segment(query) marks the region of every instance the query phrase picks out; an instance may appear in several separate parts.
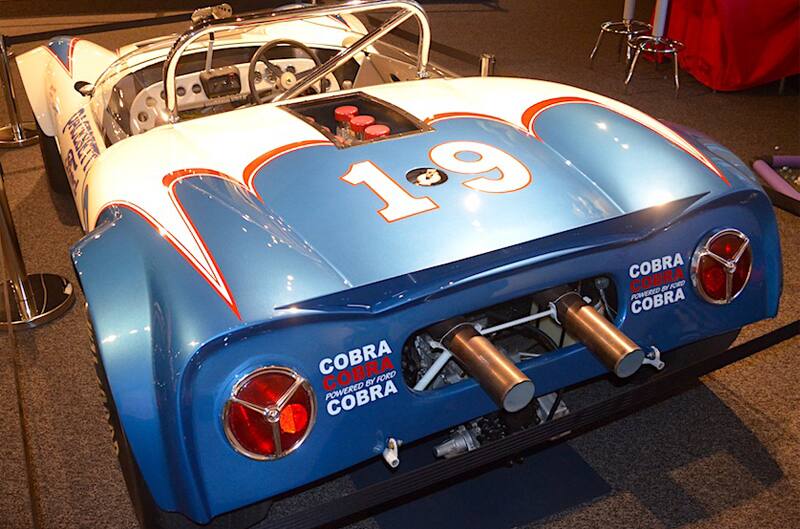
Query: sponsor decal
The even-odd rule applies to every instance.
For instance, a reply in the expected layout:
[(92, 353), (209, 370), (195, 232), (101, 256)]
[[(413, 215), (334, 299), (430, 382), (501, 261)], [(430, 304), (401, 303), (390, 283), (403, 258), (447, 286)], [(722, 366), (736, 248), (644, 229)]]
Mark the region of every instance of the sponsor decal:
[(629, 268), (631, 299), (631, 311), (635, 314), (648, 311), (681, 301), (686, 299), (684, 289), (686, 282), (684, 268), (684, 260), (679, 252), (657, 258), (633, 264)]
[(74, 190), (77, 184), (76, 172), (79, 168), (83, 174), (86, 174), (93, 163), (100, 153), (100, 151), (95, 139), (90, 123), (85, 111), (85, 108), (81, 108), (68, 120), (63, 129), (64, 133), (68, 134), (74, 146), (65, 153), (64, 164), (67, 173), (73, 190)]
[(335, 416), (369, 404), (399, 392), (393, 380), (397, 374), (392, 357), (392, 351), (385, 339), (377, 343), (371, 343), (322, 359), (319, 364), (319, 369), (323, 377), (323, 387), (325, 391), (326, 410), (329, 415)]

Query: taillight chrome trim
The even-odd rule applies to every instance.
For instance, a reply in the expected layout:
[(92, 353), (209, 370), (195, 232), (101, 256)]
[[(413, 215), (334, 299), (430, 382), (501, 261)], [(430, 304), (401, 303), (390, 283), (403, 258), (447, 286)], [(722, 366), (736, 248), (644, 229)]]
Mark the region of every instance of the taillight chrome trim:
[[(235, 383), (225, 404), (222, 415), (223, 428), (227, 439), (236, 452), (254, 460), (267, 461), (283, 458), (298, 449), (307, 439), (315, 424), (317, 410), (316, 397), (312, 387), (308, 380), (289, 368), (281, 366), (270, 365), (256, 369), (240, 379)], [(276, 453), (272, 455), (265, 455), (252, 452), (242, 446), (229, 427), (228, 417), (232, 403), (238, 403), (264, 415), (264, 419), (272, 424)], [(282, 449), (280, 437), (280, 412), (300, 387), (306, 391), (309, 397), (309, 422), (304, 434), (293, 447), (287, 450)], [(265, 408), (238, 398), (237, 394), (251, 379), (266, 373), (279, 373), (290, 376), (294, 381), (287, 391), (281, 397), (275, 405)]]
[[(691, 279), (695, 289), (702, 299), (710, 303), (720, 305), (729, 304), (743, 292), (750, 279), (753, 264), (752, 251), (749, 238), (743, 233), (737, 229), (729, 228), (714, 232), (705, 237), (697, 247), (693, 255), (691, 263)], [(724, 299), (715, 299), (708, 296), (699, 279), (698, 272), (701, 259), (707, 256), (717, 261), (725, 268), (726, 280), (726, 295)], [(733, 259), (730, 261), (714, 253), (709, 249), (716, 240), (725, 235), (734, 235), (743, 242)], [(740, 290), (732, 295), (732, 288), (733, 274), (737, 269), (740, 259), (748, 249), (751, 249), (751, 258), (748, 266), (747, 275)]]

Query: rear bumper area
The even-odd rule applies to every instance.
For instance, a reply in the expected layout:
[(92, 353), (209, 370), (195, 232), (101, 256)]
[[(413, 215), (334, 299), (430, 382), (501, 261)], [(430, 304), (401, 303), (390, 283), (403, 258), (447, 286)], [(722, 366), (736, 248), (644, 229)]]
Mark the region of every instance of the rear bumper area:
[[(748, 357), (800, 333), (800, 320), (733, 348), (727, 349), (739, 334), (737, 330), (693, 343), (664, 353), (665, 369), (659, 372), (645, 370), (612, 389), (611, 394), (602, 400), (587, 404), (567, 415), (512, 434), (455, 458), (435, 461), (432, 454), (430, 464), (322, 504), (312, 506), (289, 516), (265, 520), (253, 529), (311, 529), (331, 524), (345, 519), (354, 520), (361, 513), (375, 510), (383, 505), (410, 497), (420, 490), (429, 490), (472, 471), (503, 462), (520, 453), (579, 435), (606, 422), (638, 411), (683, 391), (697, 382), (699, 377)], [(319, 483), (273, 499), (279, 501), (284, 498), (313, 490)], [(593, 384), (604, 383), (601, 379)]]

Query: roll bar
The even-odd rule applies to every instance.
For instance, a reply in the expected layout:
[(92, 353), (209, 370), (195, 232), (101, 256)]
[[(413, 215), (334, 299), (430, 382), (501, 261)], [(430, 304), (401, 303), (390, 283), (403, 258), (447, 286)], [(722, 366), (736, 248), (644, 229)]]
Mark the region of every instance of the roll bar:
[(166, 103), (170, 121), (174, 123), (179, 120), (176, 93), (176, 71), (179, 60), (185, 50), (200, 38), (211, 33), (239, 29), (244, 27), (334, 15), (355, 14), (394, 9), (396, 12), (383, 23), (321, 65), (315, 68), (294, 86), (276, 97), (273, 101), (281, 101), (292, 97), (304, 91), (362, 51), (409, 19), (416, 18), (419, 31), (417, 59), (417, 78), (426, 78), (430, 47), (430, 28), (427, 16), (419, 4), (412, 0), (355, 0), (347, 3), (328, 6), (307, 7), (303, 6), (280, 10), (272, 10), (219, 20), (207, 20), (191, 28), (178, 37), (168, 53), (163, 69), (163, 81), (165, 89)]

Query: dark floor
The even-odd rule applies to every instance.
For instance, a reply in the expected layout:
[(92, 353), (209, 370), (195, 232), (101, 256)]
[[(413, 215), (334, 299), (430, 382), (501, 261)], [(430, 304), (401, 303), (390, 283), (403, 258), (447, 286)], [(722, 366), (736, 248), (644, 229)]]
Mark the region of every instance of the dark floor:
[[(796, 361), (800, 340), (796, 338), (705, 378), (700, 386), (670, 400), (570, 441), (571, 446), (614, 488), (611, 494), (531, 526), (551, 528), (800, 528), (800, 369)], [(705, 131), (729, 146), (745, 160), (767, 153), (800, 154), (800, 106), (795, 78), (785, 96), (778, 96), (776, 84), (738, 93), (713, 93), (684, 74), (680, 98), (674, 99), (667, 67), (657, 72), (652, 64), (642, 64), (627, 96), (622, 91), (623, 64), (616, 62), (616, 47), (608, 43), (591, 71), (586, 60), (600, 22), (618, 15), (619, 0), (501, 0), (502, 11), (474, 5), (436, 5), (429, 8), (436, 41), (475, 54), (488, 50), (497, 54), (499, 74), (541, 78), (575, 85), (623, 100), (654, 115)], [(42, 528), (134, 528), (135, 523), (112, 447), (95, 378), (79, 300), (66, 317), (36, 331), (18, 334), (24, 414), (31, 451), (35, 506), (29, 501), (9, 342), (0, 339), (0, 528), (31, 528), (35, 512)], [(11, 203), (29, 270), (59, 273), (73, 278), (66, 247), (81, 235), (62, 200), (55, 205), (48, 191), (38, 147), (0, 153)], [(798, 318), (800, 302), (792, 295), (800, 289), (800, 220), (778, 211), (784, 254), (784, 293), (779, 318), (746, 328), (739, 339), (743, 341)], [(20, 33), (91, 21), (87, 18), (60, 18), (0, 20), (0, 32)], [(97, 35), (97, 42), (110, 47), (156, 35), (166, 28)], [(346, 480), (302, 500), (308, 502), (328, 498), (351, 487)], [(435, 55), (436, 59), (464, 74), (475, 72), (477, 67)], [(276, 508), (278, 514), (292, 507), (287, 501)], [(378, 527), (371, 519), (355, 526)], [(643, 19), (649, 2), (639, 2)]]

